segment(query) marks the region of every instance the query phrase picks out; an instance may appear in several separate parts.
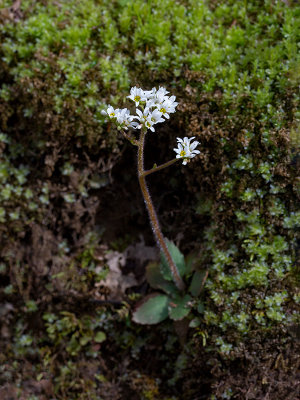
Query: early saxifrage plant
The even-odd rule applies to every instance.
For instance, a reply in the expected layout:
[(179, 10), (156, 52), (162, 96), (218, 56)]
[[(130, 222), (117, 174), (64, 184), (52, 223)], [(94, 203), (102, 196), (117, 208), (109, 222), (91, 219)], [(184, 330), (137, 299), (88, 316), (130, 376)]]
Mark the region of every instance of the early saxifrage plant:
[[(177, 147), (173, 149), (177, 155), (174, 159), (148, 170), (144, 170), (144, 155), (145, 137), (148, 131), (155, 132), (155, 125), (164, 122), (170, 118), (170, 114), (175, 112), (177, 104), (175, 96), (168, 96), (168, 92), (164, 87), (154, 88), (148, 91), (133, 87), (127, 97), (135, 103), (136, 109), (136, 115), (131, 115), (128, 109), (115, 109), (111, 106), (101, 113), (107, 116), (117, 127), (124, 137), (137, 147), (138, 163), (138, 177), (141, 189), (149, 215), (154, 234), (162, 255), (161, 264), (156, 266), (151, 265), (147, 272), (147, 277), (151, 286), (165, 291), (166, 295), (158, 294), (150, 296), (134, 314), (134, 321), (141, 323), (157, 323), (169, 316), (174, 315), (174, 310), (170, 309), (170, 303), (175, 308), (179, 307), (177, 311), (179, 311), (178, 318), (172, 319), (180, 319), (190, 311), (186, 306), (191, 299), (189, 295), (182, 296), (185, 291), (185, 284), (182, 278), (189, 268), (185, 265), (184, 257), (173, 243), (164, 238), (146, 182), (146, 176), (163, 169), (181, 160), (184, 166), (201, 151), (196, 149), (199, 143), (192, 137), (177, 138)], [(129, 128), (140, 131), (138, 139), (128, 130)], [(195, 287), (195, 278), (193, 285)]]

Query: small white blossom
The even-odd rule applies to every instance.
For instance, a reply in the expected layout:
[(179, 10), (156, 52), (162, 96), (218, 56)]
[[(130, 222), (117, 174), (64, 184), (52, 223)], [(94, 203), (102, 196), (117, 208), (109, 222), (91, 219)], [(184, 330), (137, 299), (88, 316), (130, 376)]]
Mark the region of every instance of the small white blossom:
[(147, 117), (145, 121), (145, 125), (147, 129), (150, 129), (153, 133), (155, 130), (153, 126), (154, 124), (150, 117)]
[(135, 128), (137, 124), (136, 122), (132, 122), (134, 116), (130, 115), (130, 111), (126, 108), (119, 110), (119, 111), (116, 116), (117, 122), (120, 125), (118, 126), (127, 130), (129, 126)]
[(109, 105), (107, 109), (107, 111), (101, 111), (101, 114), (104, 115), (108, 115), (109, 118), (114, 119), (112, 118), (117, 118), (118, 113), (120, 112), (120, 109), (115, 109), (111, 106)]
[(176, 158), (182, 158), (183, 160), (183, 165), (186, 165), (189, 160), (201, 152), (199, 150), (195, 150), (197, 146), (199, 143), (198, 141), (190, 142), (196, 137), (187, 138), (189, 137), (184, 137), (184, 139), (178, 138), (177, 137), (178, 147), (173, 149), (176, 153), (177, 153)]
[(101, 111), (101, 115), (106, 115), (111, 119), (115, 121), (119, 128), (123, 128), (127, 130), (128, 128), (129, 127), (136, 128), (137, 124), (136, 122), (131, 122), (134, 118), (134, 116), (132, 116), (127, 108), (121, 109), (115, 109), (111, 106), (109, 106), (105, 112), (105, 110)]
[(130, 95), (128, 96), (127, 97), (135, 102), (136, 106), (139, 106), (139, 103), (142, 102), (146, 102), (147, 100), (147, 92), (145, 92), (141, 89), (136, 87), (132, 87), (130, 91)]
[(147, 101), (152, 100), (155, 96), (157, 90), (155, 87), (153, 88), (152, 89), (148, 91), (144, 91), (144, 95), (146, 96), (147, 100)]
[(165, 118), (169, 119), (169, 113), (174, 113), (175, 111), (175, 109), (178, 104), (179, 103), (175, 102), (176, 97), (174, 96), (169, 97), (171, 98), (166, 98), (163, 102), (159, 104), (158, 109), (162, 114)]
[(138, 125), (138, 129), (140, 129), (145, 123), (149, 115), (150, 110), (149, 107), (146, 107), (143, 112), (141, 110), (137, 109), (136, 110), (137, 116), (133, 117), (135, 118), (141, 123)]
[(153, 108), (154, 107), (159, 108), (159, 107), (163, 102), (169, 98), (166, 94), (169, 93), (165, 88), (161, 87), (159, 87), (159, 89), (154, 88), (150, 91), (146, 92), (148, 93), (147, 107)]
[(128, 120), (130, 117), (130, 113), (128, 109), (126, 108), (120, 110), (119, 111), (116, 116), (117, 120), (118, 123), (121, 124), (126, 120)]
[(166, 121), (162, 118), (162, 112), (161, 112), (156, 109), (154, 110), (153, 110), (149, 116), (150, 117), (152, 122), (154, 123), (152, 124), (160, 123)]
[(143, 125), (146, 126), (148, 130), (149, 129), (154, 132), (155, 130), (153, 127), (155, 124), (166, 121), (162, 118), (161, 119), (162, 113), (160, 112), (156, 109), (155, 110), (151, 112), (149, 108), (150, 107), (146, 107), (143, 112), (138, 109), (136, 111), (138, 115), (136, 118), (138, 119), (140, 123), (138, 126), (139, 130)]
[(159, 87), (159, 88), (156, 93), (156, 95), (162, 95), (164, 96), (169, 93), (164, 87)]
[(159, 87), (158, 91), (154, 86), (150, 91), (145, 91), (146, 95), (147, 93), (148, 98), (152, 98), (156, 96), (161, 94), (164, 95), (168, 94), (169, 92), (163, 87)]

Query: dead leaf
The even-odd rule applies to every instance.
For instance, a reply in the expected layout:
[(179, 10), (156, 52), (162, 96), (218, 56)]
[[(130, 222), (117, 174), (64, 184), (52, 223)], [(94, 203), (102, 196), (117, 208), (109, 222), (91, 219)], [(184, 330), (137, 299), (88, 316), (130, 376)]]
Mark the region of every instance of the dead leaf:
[[(125, 265), (126, 259), (124, 254), (116, 251), (111, 251), (106, 256), (106, 263), (109, 268), (109, 272), (105, 279), (100, 283), (103, 285), (108, 287), (110, 290), (109, 300), (115, 300), (122, 301), (124, 297), (126, 289), (137, 285), (137, 282), (132, 272), (127, 275), (122, 273), (122, 269)], [(98, 268), (104, 268), (100, 266), (96, 268), (96, 273)]]

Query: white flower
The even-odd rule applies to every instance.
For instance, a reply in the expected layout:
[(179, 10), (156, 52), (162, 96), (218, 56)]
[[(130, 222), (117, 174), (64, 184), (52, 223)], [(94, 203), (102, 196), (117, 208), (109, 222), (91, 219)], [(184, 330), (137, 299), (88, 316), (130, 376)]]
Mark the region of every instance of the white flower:
[(145, 91), (144, 92), (145, 97), (146, 95), (147, 101), (152, 100), (155, 96), (157, 90), (154, 86), (154, 88), (151, 89), (153, 90)]
[(145, 92), (141, 89), (136, 87), (132, 87), (130, 91), (130, 95), (126, 97), (136, 102), (135, 103), (137, 107), (138, 106), (140, 102), (144, 102), (147, 101), (147, 92)]
[(120, 110), (119, 111), (116, 116), (117, 120), (118, 123), (121, 124), (125, 121), (129, 119), (130, 117), (130, 113), (128, 109), (126, 108)]
[(196, 137), (187, 138), (189, 137), (184, 137), (184, 139), (178, 138), (177, 137), (178, 147), (173, 149), (176, 153), (177, 153), (176, 158), (182, 158), (183, 160), (183, 165), (186, 165), (189, 160), (194, 157), (198, 154), (200, 153), (200, 151), (195, 149), (199, 143), (198, 141), (190, 142)]
[(179, 103), (175, 102), (176, 97), (174, 96), (169, 97), (171, 98), (165, 98), (157, 107), (157, 108), (162, 114), (165, 118), (169, 119), (169, 113), (174, 113), (175, 111), (175, 109), (178, 104)]
[(149, 108), (150, 107), (146, 107), (143, 112), (138, 109), (136, 111), (138, 115), (136, 118), (141, 122), (138, 126), (139, 130), (143, 125), (146, 126), (148, 130), (149, 129), (154, 132), (155, 130), (153, 127), (154, 124), (160, 123), (165, 121), (162, 117), (161, 119), (162, 113), (155, 109), (152, 113)]
[(115, 122), (118, 126), (118, 128), (123, 128), (127, 130), (129, 126), (135, 129), (138, 124), (135, 122), (131, 122), (134, 118), (134, 116), (130, 115), (130, 111), (126, 108), (122, 109), (114, 109), (110, 104), (106, 111), (101, 111), (101, 115), (106, 115), (111, 119), (115, 121)]
[(138, 115), (133, 118), (139, 119), (138, 120), (140, 123), (138, 127), (139, 130), (145, 123), (149, 115), (150, 110), (149, 107), (146, 107), (143, 112), (141, 110), (137, 109), (136, 108), (136, 112)]
[(119, 111), (116, 116), (117, 122), (118, 123), (120, 128), (128, 129), (128, 127), (133, 127), (134, 129), (137, 125), (137, 123), (132, 121), (134, 117), (135, 116), (130, 115), (130, 111), (126, 108), (119, 110)]
[(169, 93), (164, 87), (159, 87), (159, 88), (156, 93), (156, 95), (162, 95), (164, 96)]
[(152, 122), (154, 123), (152, 124), (162, 123), (160, 122), (164, 122), (166, 121), (162, 118), (162, 112), (161, 112), (156, 109), (154, 110), (150, 113), (149, 112), (149, 117), (150, 117)]
[(118, 114), (120, 111), (120, 109), (115, 109), (111, 106), (109, 105), (107, 109), (107, 111), (101, 111), (101, 114), (104, 115), (108, 115), (110, 119), (116, 118)]
[(161, 103), (162, 103), (169, 98), (166, 94), (169, 93), (165, 88), (161, 87), (159, 87), (159, 89), (154, 88), (150, 91), (147, 92), (147, 96), (148, 98), (146, 106), (150, 108), (157, 107), (158, 109)]
[(154, 123), (152, 122), (150, 117), (147, 117), (145, 121), (145, 126), (153, 132), (156, 130), (153, 128)]

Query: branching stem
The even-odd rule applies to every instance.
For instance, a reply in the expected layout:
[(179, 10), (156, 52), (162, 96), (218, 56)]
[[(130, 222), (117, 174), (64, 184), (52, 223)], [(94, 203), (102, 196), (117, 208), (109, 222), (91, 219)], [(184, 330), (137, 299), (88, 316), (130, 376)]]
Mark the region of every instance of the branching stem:
[(144, 177), (153, 173), (161, 170), (167, 167), (172, 165), (173, 164), (177, 161), (179, 161), (178, 157), (173, 159), (159, 166), (154, 166), (152, 169), (144, 171), (143, 175)]
[[(173, 261), (170, 253), (167, 246), (160, 228), (158, 219), (152, 202), (151, 197), (146, 184), (145, 176), (157, 170), (156, 167), (154, 170), (144, 171), (144, 147), (146, 131), (142, 128), (140, 138), (138, 142), (138, 176), (141, 189), (149, 215), (154, 234), (158, 243), (158, 244), (165, 256), (169, 266), (175, 283), (177, 287), (180, 291), (184, 291), (185, 287), (184, 283), (179, 274), (177, 267)], [(157, 168), (161, 169), (171, 164), (177, 160), (175, 159)]]

